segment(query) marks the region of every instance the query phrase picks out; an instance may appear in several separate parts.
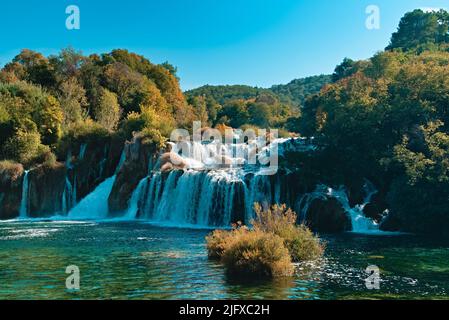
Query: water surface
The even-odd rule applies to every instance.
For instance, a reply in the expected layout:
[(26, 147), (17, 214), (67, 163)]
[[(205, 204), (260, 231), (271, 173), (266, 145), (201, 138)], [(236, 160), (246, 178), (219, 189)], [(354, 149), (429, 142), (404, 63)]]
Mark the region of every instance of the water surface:
[[(246, 284), (236, 283), (227, 278), (221, 265), (207, 259), (204, 237), (210, 231), (206, 230), (158, 227), (142, 222), (110, 222), (18, 221), (0, 222), (0, 299), (303, 299), (410, 298), (417, 299), (432, 298), (445, 299), (449, 291), (449, 243), (422, 239), (411, 235), (394, 235), (388, 236), (348, 234), (324, 237), (327, 243), (326, 253), (323, 260), (313, 265), (302, 265), (296, 277), (266, 282)], [(73, 292), (65, 289), (65, 268), (70, 265), (77, 265), (81, 272), (81, 291)], [(381, 270), (381, 290), (368, 290), (365, 285), (365, 268), (369, 265), (377, 265)]]

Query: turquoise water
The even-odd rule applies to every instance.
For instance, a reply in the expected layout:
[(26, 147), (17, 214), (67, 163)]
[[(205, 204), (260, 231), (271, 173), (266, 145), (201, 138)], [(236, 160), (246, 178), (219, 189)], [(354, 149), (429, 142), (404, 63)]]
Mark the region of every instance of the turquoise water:
[[(221, 265), (207, 259), (204, 237), (210, 231), (202, 230), (159, 227), (140, 222), (113, 222), (15, 221), (0, 223), (0, 299), (308, 299), (407, 298), (420, 299), (433, 298), (444, 299), (449, 292), (449, 242), (427, 240), (410, 235), (381, 236), (349, 234), (324, 237), (327, 243), (326, 253), (323, 260), (312, 265), (300, 265), (296, 277), (266, 282), (242, 284), (233, 282), (227, 278)], [(81, 273), (81, 290), (74, 292), (65, 289), (65, 268), (70, 265), (78, 265)], [(369, 265), (377, 265), (381, 271), (380, 290), (368, 290), (365, 285), (365, 268)]]

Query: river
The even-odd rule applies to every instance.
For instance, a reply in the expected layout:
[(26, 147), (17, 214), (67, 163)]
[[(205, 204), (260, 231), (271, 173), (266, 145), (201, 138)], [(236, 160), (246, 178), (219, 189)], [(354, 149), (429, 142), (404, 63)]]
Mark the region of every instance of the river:
[[(296, 277), (257, 283), (236, 283), (227, 277), (220, 263), (208, 260), (204, 237), (210, 230), (198, 229), (168, 228), (141, 221), (126, 222), (120, 221), (82, 221), (17, 220), (0, 222), (0, 299), (361, 299), (383, 298), (392, 299), (410, 298), (415, 299), (446, 298), (449, 291), (449, 241), (431, 240), (411, 235), (367, 235), (352, 233), (321, 237), (326, 241), (326, 251), (323, 260), (312, 265), (299, 265)], [(80, 268), (81, 279), (79, 291), (71, 291), (65, 288), (66, 268), (71, 264)], [(380, 267), (380, 290), (368, 290), (364, 282), (368, 275), (365, 270), (370, 264)]]

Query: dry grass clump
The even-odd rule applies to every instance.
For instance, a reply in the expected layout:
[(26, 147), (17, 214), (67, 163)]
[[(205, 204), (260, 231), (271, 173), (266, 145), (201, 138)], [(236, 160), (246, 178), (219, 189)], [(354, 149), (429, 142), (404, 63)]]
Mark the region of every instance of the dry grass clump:
[(231, 231), (221, 230), (216, 230), (206, 237), (209, 258), (220, 259), (223, 263), (229, 275), (241, 277), (251, 278), (291, 276), (294, 272), (293, 262), (297, 262), (318, 259), (323, 253), (323, 246), (318, 238), (306, 227), (302, 225), (296, 225), (296, 214), (284, 205), (280, 206), (275, 205), (264, 211), (259, 205), (255, 204), (256, 219), (252, 221), (253, 228), (249, 230), (246, 226), (236, 225)]

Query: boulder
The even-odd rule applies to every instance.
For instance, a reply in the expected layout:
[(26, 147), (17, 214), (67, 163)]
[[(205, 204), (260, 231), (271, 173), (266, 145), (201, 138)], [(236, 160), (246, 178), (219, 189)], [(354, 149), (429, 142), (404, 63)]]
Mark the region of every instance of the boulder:
[(388, 209), (388, 205), (385, 198), (381, 193), (378, 193), (372, 196), (371, 202), (366, 205), (363, 210), (364, 214), (368, 217), (378, 222), (380, 222), (382, 219), (384, 212)]
[(351, 230), (351, 223), (350, 219), (341, 205), (335, 198), (330, 198), (328, 199), (314, 199), (310, 205), (306, 215), (306, 223), (313, 231), (325, 233), (337, 233)]
[(180, 156), (177, 154), (173, 152), (169, 152), (161, 155), (159, 159), (160, 170), (163, 172), (167, 172), (175, 169), (180, 170), (185, 169), (188, 165), (184, 159)]

